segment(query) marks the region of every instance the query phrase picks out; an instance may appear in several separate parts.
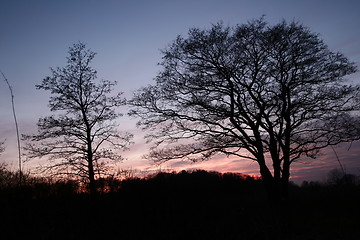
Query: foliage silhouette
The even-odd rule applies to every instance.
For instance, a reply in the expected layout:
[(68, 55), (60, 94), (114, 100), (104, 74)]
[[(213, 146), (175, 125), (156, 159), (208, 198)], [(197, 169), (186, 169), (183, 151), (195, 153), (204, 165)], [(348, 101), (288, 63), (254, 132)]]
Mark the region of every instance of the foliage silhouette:
[(5, 151), (5, 149), (4, 145), (5, 141), (1, 142), (0, 143), (0, 154)]
[(147, 157), (159, 163), (176, 159), (188, 159), (192, 161), (206, 160), (218, 153), (256, 161), (270, 197), (274, 203), (287, 198), (291, 163), (304, 156), (315, 158), (320, 149), (343, 142), (358, 140), (360, 136), (358, 111), (360, 107), (359, 100), (359, 87), (345, 82), (345, 76), (356, 72), (356, 66), (340, 53), (332, 52), (318, 36), (300, 24), (294, 22), (288, 23), (284, 21), (271, 27), (262, 18), (234, 27), (224, 27), (221, 23), (213, 25), (210, 29), (203, 30), (196, 28), (190, 30), (187, 37), (180, 36), (163, 51), (162, 71), (156, 78), (156, 83), (139, 90), (130, 102), (134, 106), (130, 114), (140, 118), (139, 126), (150, 130), (147, 139), (154, 141), (154, 147)]
[(96, 54), (87, 48), (84, 43), (79, 42), (70, 47), (66, 66), (62, 68), (52, 69), (52, 76), (45, 78), (40, 85), (36, 85), (37, 89), (49, 91), (52, 95), (49, 101), (50, 110), (60, 114), (38, 119), (38, 134), (23, 136), (29, 141), (25, 148), (30, 158), (49, 157), (50, 164), (45, 167), (46, 171), (80, 177), (88, 179), (90, 192), (96, 195), (96, 176), (100, 176), (106, 172), (108, 165), (108, 160), (118, 161), (122, 159), (114, 150), (125, 149), (130, 142), (132, 135), (128, 133), (120, 133), (117, 129), (116, 119), (123, 115), (115, 111), (117, 107), (124, 105), (126, 101), (121, 97), (122, 93), (112, 94), (112, 90), (116, 83), (107, 80), (95, 81), (97, 72), (90, 66)]
[(356, 176), (355, 175), (346, 173), (343, 169), (334, 169), (330, 171), (327, 176), (327, 182), (332, 185), (336, 185), (345, 187), (346, 186), (356, 185), (360, 183), (359, 182), (360, 179)]

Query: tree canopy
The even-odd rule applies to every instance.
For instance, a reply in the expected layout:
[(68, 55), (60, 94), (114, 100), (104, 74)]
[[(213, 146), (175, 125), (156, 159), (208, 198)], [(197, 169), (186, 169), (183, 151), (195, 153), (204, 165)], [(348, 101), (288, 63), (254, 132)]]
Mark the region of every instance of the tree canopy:
[(157, 162), (167, 161), (173, 159), (189, 159), (193, 161), (206, 160), (219, 153), (252, 160), (258, 163), (261, 175), (270, 192), (280, 192), (285, 195), (289, 180), (291, 163), (304, 156), (315, 157), (318, 151), (328, 146), (359, 139), (360, 135), (358, 112), (359, 108), (359, 86), (351, 85), (345, 77), (356, 72), (356, 66), (340, 53), (331, 51), (319, 36), (297, 22), (288, 23), (284, 21), (272, 26), (261, 18), (241, 25), (227, 27), (220, 23), (214, 25), (209, 29), (192, 28), (186, 37), (178, 36), (163, 52), (162, 70), (155, 79), (156, 83), (138, 90), (131, 102), (133, 108), (130, 114), (140, 118), (139, 126), (149, 130), (148, 139), (154, 141), (154, 147), (147, 157)]

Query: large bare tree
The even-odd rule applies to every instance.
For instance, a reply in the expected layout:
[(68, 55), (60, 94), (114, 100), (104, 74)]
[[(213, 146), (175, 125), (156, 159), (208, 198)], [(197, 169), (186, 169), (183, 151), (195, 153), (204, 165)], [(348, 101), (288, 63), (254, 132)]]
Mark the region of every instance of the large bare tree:
[(154, 147), (147, 157), (159, 163), (175, 159), (189, 159), (195, 161), (210, 159), (214, 154), (221, 153), (255, 161), (259, 167), (260, 173), (271, 198), (287, 198), (287, 193), (291, 164), (302, 156), (315, 157), (320, 149), (343, 142), (356, 140), (360, 137), (358, 112), (359, 108), (359, 87), (347, 83), (345, 77), (356, 72), (356, 66), (340, 53), (332, 52), (319, 37), (301, 24), (294, 22), (284, 22), (271, 26), (262, 19), (258, 19), (233, 27), (225, 27), (221, 23), (213, 25), (212, 28), (203, 30), (196, 28), (190, 30), (187, 37), (178, 36), (163, 52), (162, 70), (156, 78), (156, 84), (142, 88), (136, 93), (131, 102), (133, 107), (131, 114), (140, 118), (139, 125), (151, 130), (147, 137), (155, 142)]
[(53, 115), (38, 119), (38, 134), (25, 136), (25, 139), (30, 140), (26, 147), (30, 158), (49, 156), (50, 163), (44, 169), (53, 171), (57, 173), (74, 175), (87, 178), (89, 182), (89, 189), (92, 194), (96, 194), (96, 173), (103, 171), (107, 160), (120, 160), (121, 156), (117, 154), (116, 149), (124, 149), (130, 142), (132, 135), (128, 133), (119, 133), (116, 119), (123, 114), (117, 113), (116, 108), (125, 104), (122, 93), (112, 94), (113, 87), (117, 83), (106, 80), (95, 82), (97, 72), (90, 65), (96, 54), (87, 48), (84, 43), (79, 42), (70, 47), (66, 66), (62, 68), (51, 69), (52, 75), (44, 79), (41, 84), (35, 86), (39, 89), (49, 91), (51, 95), (49, 102), (50, 111), (59, 113), (57, 116)]

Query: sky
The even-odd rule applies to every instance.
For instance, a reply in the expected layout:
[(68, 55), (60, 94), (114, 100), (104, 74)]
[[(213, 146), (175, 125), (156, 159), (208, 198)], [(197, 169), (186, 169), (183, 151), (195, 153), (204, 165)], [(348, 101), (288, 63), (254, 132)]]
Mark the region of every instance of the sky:
[[(41, 83), (42, 79), (50, 75), (50, 67), (65, 67), (69, 47), (80, 41), (86, 43), (88, 48), (97, 53), (92, 66), (98, 71), (98, 78), (111, 80), (119, 83), (115, 91), (122, 91), (127, 98), (131, 97), (133, 92), (143, 86), (154, 83), (154, 78), (161, 69), (157, 64), (161, 61), (161, 51), (179, 35), (186, 36), (190, 27), (209, 28), (213, 24), (221, 21), (226, 25), (232, 26), (242, 24), (265, 15), (265, 20), (274, 25), (284, 19), (288, 21), (297, 21), (308, 27), (322, 38), (332, 51), (339, 51), (360, 67), (360, 1), (356, 0), (237, 0), (128, 0), (111, 1), (79, 0), (0, 0), (0, 69), (5, 75), (13, 88), (16, 113), (21, 134), (36, 133), (36, 123), (39, 118), (50, 115), (48, 105), (49, 93), (35, 89), (35, 85)], [(187, 162), (172, 162), (156, 167), (142, 157), (150, 147), (143, 139), (144, 133), (135, 127), (136, 119), (124, 117), (119, 120), (121, 130), (132, 132), (136, 136), (130, 150), (120, 153), (127, 159), (118, 166), (123, 169), (146, 170), (157, 168), (175, 170), (203, 168), (207, 170), (240, 172), (245, 174), (258, 175), (258, 165), (248, 160), (229, 158), (218, 158), (205, 162), (194, 164)], [(1, 76), (0, 81), (0, 141), (5, 141), (6, 150), (0, 156), (0, 162), (6, 162), (10, 168), (16, 169), (17, 163), (16, 135), (11, 106), (11, 98), (8, 87)], [(326, 149), (316, 160), (303, 159), (293, 165), (291, 180), (299, 183), (304, 180), (313, 181), (323, 181), (327, 172), (334, 168), (339, 168), (339, 164), (333, 149)], [(360, 143), (338, 145), (334, 149), (348, 173), (360, 175)], [(32, 161), (25, 163), (24, 168), (30, 170), (40, 162)], [(360, 84), (360, 74), (356, 73), (349, 77), (356, 84)], [(121, 110), (126, 114), (127, 108)]]

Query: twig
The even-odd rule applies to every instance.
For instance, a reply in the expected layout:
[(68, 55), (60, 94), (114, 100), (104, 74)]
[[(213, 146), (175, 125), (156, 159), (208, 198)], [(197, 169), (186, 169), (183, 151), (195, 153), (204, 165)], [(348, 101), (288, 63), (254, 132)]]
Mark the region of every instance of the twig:
[(335, 155), (341, 169), (344, 176), (346, 175), (344, 174), (346, 174), (344, 169), (338, 156), (338, 155), (333, 146), (331, 146), (332, 149)]

